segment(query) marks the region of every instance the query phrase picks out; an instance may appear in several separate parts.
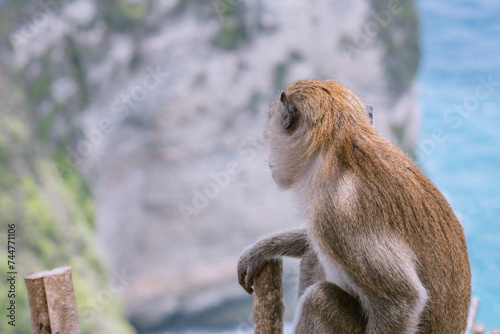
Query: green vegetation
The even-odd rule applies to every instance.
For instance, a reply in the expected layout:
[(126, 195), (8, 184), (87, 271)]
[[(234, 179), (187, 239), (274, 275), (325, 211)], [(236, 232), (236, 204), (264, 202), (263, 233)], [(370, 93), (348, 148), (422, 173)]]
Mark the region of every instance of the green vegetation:
[(35, 79), (28, 87), (28, 93), (31, 99), (36, 102), (40, 102), (45, 98), (50, 95), (51, 78), (43, 73)]
[(141, 29), (140, 27), (147, 13), (148, 7), (148, 3), (146, 2), (131, 3), (124, 1), (116, 1), (116, 6), (111, 6), (104, 4), (100, 5), (103, 12), (103, 18), (108, 28), (109, 29), (114, 32), (129, 32), (137, 29)]
[(232, 50), (236, 49), (249, 39), (248, 23), (245, 17), (245, 6), (242, 0), (218, 0), (214, 1), (200, 0), (178, 0), (169, 14), (169, 18), (173, 19), (185, 13), (188, 9), (196, 11), (199, 15), (206, 18), (207, 14), (220, 21), (220, 26), (216, 33), (212, 39), (212, 44), (215, 46), (225, 50)]
[(219, 30), (213, 40), (213, 44), (224, 49), (231, 50), (236, 49), (242, 41), (246, 40), (246, 30), (244, 25), (239, 23), (233, 16), (224, 18), (219, 29)]
[[(399, 13), (392, 15), (391, 19), (387, 27), (381, 29), (379, 36), (380, 41), (384, 44), (385, 54), (383, 62), (388, 79), (388, 89), (395, 97), (399, 96), (409, 88), (418, 69), (420, 58), (419, 35), (419, 19), (417, 9), (412, 1), (399, 1)], [(385, 0), (371, 0), (373, 12), (379, 13), (389, 7), (389, 1)]]
[[(31, 334), (30, 318), (26, 288), (23, 281), (23, 276), (31, 271), (45, 270), (68, 265), (72, 267), (73, 279), (83, 333), (132, 333), (131, 329), (124, 319), (122, 310), (116, 295), (92, 307), (101, 291), (109, 291), (108, 278), (97, 247), (93, 227), (93, 201), (88, 186), (76, 169), (68, 168), (64, 174), (58, 173), (53, 160), (43, 152), (41, 142), (37, 142), (34, 135), (37, 124), (28, 118), (24, 104), (16, 102), (16, 106), (1, 106), (0, 111), (2, 118), (0, 125), (0, 215), (4, 230), (8, 224), (16, 224), (16, 244), (15, 261), (18, 274), (16, 284), (16, 327), (10, 326), (6, 321), (0, 322), (0, 333)], [(15, 88), (9, 87), (0, 77), (0, 99), (13, 99)], [(9, 301), (7, 294), (0, 294), (0, 305), (6, 305)], [(7, 281), (0, 281), (0, 290), (8, 291)], [(7, 262), (2, 260), (0, 268), (4, 273), (8, 271)], [(6, 238), (1, 238), (0, 248), (7, 249)], [(51, 128), (50, 118), (46, 118), (44, 127)], [(61, 152), (55, 156), (56, 161), (61, 161)]]
[(289, 64), (288, 61), (284, 61), (277, 64), (275, 66), (273, 78), (274, 86), (277, 89), (283, 89), (285, 85), (285, 77), (288, 72), (289, 68)]
[(395, 124), (391, 125), (391, 130), (392, 132), (396, 137), (399, 143), (402, 143), (404, 138), (404, 136), (406, 129), (406, 125), (404, 124)]
[(213, 40), (213, 44), (224, 49), (231, 50), (238, 48), (242, 43), (248, 39), (248, 30), (244, 15), (244, 5), (241, 1), (235, 0), (223, 0), (217, 2), (217, 6), (216, 10), (221, 20), (221, 24), (219, 29)]
[(141, 19), (146, 15), (147, 5), (147, 4), (142, 2), (136, 3), (133, 4), (122, 1), (118, 3), (117, 8), (118, 13), (126, 20), (132, 21)]

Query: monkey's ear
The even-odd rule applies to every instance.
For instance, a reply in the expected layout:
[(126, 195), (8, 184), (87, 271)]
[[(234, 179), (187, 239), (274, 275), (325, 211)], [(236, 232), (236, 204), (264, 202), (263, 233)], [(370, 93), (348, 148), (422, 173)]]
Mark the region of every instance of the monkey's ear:
[(282, 91), (280, 98), (281, 103), (284, 105), (286, 113), (284, 119), (283, 124), (285, 129), (288, 129), (296, 119), (296, 114), (294, 108), (290, 103), (287, 95), (285, 91)]
[(365, 104), (365, 108), (368, 115), (369, 121), (370, 119), (370, 124), (374, 125), (373, 124), (373, 106), (369, 105), (370, 104)]

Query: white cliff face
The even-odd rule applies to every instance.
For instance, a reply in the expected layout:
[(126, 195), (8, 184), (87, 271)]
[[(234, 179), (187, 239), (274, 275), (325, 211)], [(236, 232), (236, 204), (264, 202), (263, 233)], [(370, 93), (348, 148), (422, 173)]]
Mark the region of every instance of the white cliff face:
[[(244, 297), (245, 292), (236, 284), (236, 263), (241, 250), (262, 234), (302, 223), (299, 211), (290, 195), (277, 189), (268, 170), (261, 134), (268, 106), (279, 90), (299, 79), (335, 79), (352, 89), (364, 102), (374, 106), (374, 124), (385, 136), (411, 150), (417, 133), (418, 121), (415, 86), (411, 83), (414, 69), (407, 78), (401, 79), (389, 60), (399, 61), (399, 49), (418, 49), (414, 22), (401, 25), (414, 10), (411, 4), (401, 1), (263, 1), (228, 0), (209, 2), (191, 0), (165, 1), (142, 4), (129, 3), (119, 8), (131, 17), (128, 26), (109, 29), (109, 18), (99, 13), (106, 9), (111, 17), (115, 10), (95, 1), (70, 3), (65, 10), (52, 18), (50, 25), (59, 26), (58, 32), (17, 54), (17, 65), (30, 67), (45, 51), (52, 58), (67, 62), (71, 51), (79, 56), (81, 76), (70, 74), (54, 80), (51, 98), (44, 103), (71, 101), (72, 123), (87, 134), (76, 136), (66, 153), (90, 182), (96, 201), (96, 225), (101, 247), (111, 269), (131, 273), (135, 277), (121, 292), (129, 317), (141, 328), (155, 326), (175, 313), (201, 311), (219, 304), (225, 300)], [(58, 114), (54, 120), (54, 141), (65, 136), (64, 125), (69, 117)], [(393, 90), (395, 78), (404, 81), (400, 91)], [(78, 8), (88, 14), (78, 20)], [(418, 56), (408, 66), (416, 68)], [(71, 36), (74, 46), (63, 38)]]

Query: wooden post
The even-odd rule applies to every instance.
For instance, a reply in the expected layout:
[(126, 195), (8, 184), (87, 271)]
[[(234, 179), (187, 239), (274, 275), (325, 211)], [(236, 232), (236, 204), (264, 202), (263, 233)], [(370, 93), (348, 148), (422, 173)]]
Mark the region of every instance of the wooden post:
[(51, 333), (63, 333), (80, 334), (81, 332), (78, 317), (76, 301), (73, 286), (71, 274), (71, 267), (61, 267), (48, 271), (42, 271), (29, 274), (24, 277), (27, 288), (30, 308), (32, 333), (48, 334)]
[(43, 275), (39, 275), (45, 272), (36, 272), (26, 275), (24, 278), (27, 289), (31, 316), (31, 323), (32, 333), (43, 334), (51, 334), (49, 315), (46, 298), (44, 285), (43, 284)]
[(274, 259), (267, 263), (255, 278), (253, 287), (254, 291), (253, 307), (255, 334), (283, 334), (283, 317), (284, 313), (283, 290), (283, 280), (282, 259)]

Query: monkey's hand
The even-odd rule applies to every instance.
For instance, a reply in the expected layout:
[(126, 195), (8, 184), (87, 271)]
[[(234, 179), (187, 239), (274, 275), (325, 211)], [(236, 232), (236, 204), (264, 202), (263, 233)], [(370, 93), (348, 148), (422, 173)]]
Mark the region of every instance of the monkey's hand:
[(265, 259), (257, 255), (257, 252), (251, 247), (243, 252), (239, 259), (237, 268), (238, 274), (238, 278), (239, 284), (250, 294), (254, 293), (252, 288), (255, 275), (259, 273), (266, 261)]
[(256, 242), (256, 243), (244, 250), (238, 262), (238, 280), (240, 285), (251, 295), (253, 291), (252, 287), (255, 275), (259, 273), (267, 261), (271, 259), (283, 256), (288, 256), (298, 258), (303, 256), (308, 245), (307, 232), (305, 228), (294, 229), (270, 235)]

